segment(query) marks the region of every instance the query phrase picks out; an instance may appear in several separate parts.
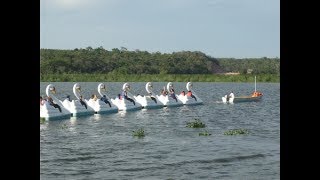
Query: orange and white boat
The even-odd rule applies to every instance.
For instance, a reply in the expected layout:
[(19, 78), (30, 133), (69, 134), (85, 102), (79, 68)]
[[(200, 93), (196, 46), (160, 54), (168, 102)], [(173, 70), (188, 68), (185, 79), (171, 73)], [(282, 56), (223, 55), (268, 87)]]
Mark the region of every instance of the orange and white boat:
[(256, 91), (256, 76), (255, 78), (255, 90), (251, 95), (247, 96), (230, 97), (227, 96), (229, 95), (226, 95), (223, 97), (222, 98), (223, 103), (230, 103), (241, 102), (245, 102), (260, 101), (262, 99), (263, 95), (264, 94), (258, 91)]

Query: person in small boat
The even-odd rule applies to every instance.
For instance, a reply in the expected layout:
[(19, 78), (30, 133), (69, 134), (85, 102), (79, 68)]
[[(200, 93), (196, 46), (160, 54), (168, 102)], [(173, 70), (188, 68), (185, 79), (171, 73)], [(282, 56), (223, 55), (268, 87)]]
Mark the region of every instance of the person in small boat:
[(257, 97), (261, 94), (259, 92), (255, 91), (254, 93), (253, 91), (252, 97)]
[(48, 97), (43, 97), (44, 102), (43, 100), (44, 104), (46, 104), (47, 107), (51, 106), (50, 102), (49, 101)]
[(132, 99), (128, 97), (127, 93), (128, 92), (124, 90), (123, 92), (122, 90), (122, 94), (121, 94), (123, 98), (131, 102), (135, 105), (135, 101)]
[(165, 96), (169, 93), (164, 89), (162, 89), (160, 94), (164, 96)]
[(106, 97), (106, 95), (102, 95), (104, 96), (100, 98), (102, 99), (99, 99), (107, 104), (109, 104), (110, 108), (111, 106), (111, 104)]
[(149, 94), (151, 99), (157, 104), (157, 100), (156, 99), (151, 92)]
[(254, 93), (253, 91), (252, 97), (257, 97), (262, 95), (262, 93), (255, 91)]
[(185, 91), (183, 91), (179, 94), (185, 96)]
[(40, 97), (40, 104), (42, 107), (45, 103), (46, 101), (41, 95)]
[(70, 95), (67, 95), (66, 98), (69, 102), (73, 102), (72, 101), (70, 97)]
[(168, 91), (166, 90), (165, 86), (164, 86), (160, 93), (160, 94), (164, 96), (168, 95)]
[(92, 100), (96, 101), (98, 99), (96, 95), (94, 94), (92, 94), (91, 97)]
[(54, 103), (52, 98), (50, 97), (47, 98), (50, 105), (54, 107), (59, 109), (60, 112), (62, 112), (61, 108), (58, 104)]
[(174, 89), (172, 87), (170, 90), (170, 96), (174, 99), (176, 100), (177, 103), (177, 100)]
[(83, 97), (84, 96), (80, 95), (79, 100), (82, 106), (85, 106), (86, 110), (87, 108), (87, 104), (83, 101)]
[(197, 98), (193, 95), (191, 91), (189, 90), (187, 94), (187, 96), (189, 96), (195, 99), (196, 102), (197, 100)]

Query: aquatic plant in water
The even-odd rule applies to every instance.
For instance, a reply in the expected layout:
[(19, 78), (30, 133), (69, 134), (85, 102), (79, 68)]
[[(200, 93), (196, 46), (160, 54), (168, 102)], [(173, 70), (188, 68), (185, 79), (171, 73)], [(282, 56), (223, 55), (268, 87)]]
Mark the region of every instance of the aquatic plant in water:
[(141, 128), (135, 131), (133, 131), (133, 136), (142, 137), (144, 137), (145, 136), (143, 128)]
[(199, 120), (201, 119), (193, 119), (195, 120), (191, 122), (187, 122), (187, 126), (185, 127), (196, 128), (204, 128), (206, 125)]
[(210, 136), (211, 135), (206, 129), (204, 132), (200, 132), (199, 135), (200, 136)]
[(67, 129), (69, 127), (65, 124), (64, 123), (61, 127), (61, 129)]
[(230, 129), (232, 130), (228, 130), (224, 132), (224, 135), (235, 135), (244, 134), (248, 134), (249, 133), (248, 130), (244, 129)]
[(45, 122), (45, 118), (41, 118), (40, 116), (40, 124), (44, 124)]

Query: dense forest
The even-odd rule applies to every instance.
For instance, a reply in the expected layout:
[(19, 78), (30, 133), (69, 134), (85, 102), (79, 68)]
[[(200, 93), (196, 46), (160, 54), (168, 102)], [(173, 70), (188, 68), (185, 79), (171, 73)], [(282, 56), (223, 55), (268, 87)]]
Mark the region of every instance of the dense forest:
[(280, 59), (278, 58), (271, 58), (264, 57), (260, 58), (255, 58), (247, 59), (249, 58), (244, 59), (224, 58), (218, 58), (219, 63), (222, 68), (224, 71), (229, 72), (238, 72), (241, 74), (245, 74), (249, 73), (256, 74), (275, 74), (279, 75), (280, 73)]
[(134, 50), (136, 51), (129, 51), (124, 47), (107, 50), (102, 47), (94, 48), (88, 47), (84, 49), (65, 50), (43, 49), (40, 50), (40, 71), (41, 75), (54, 74), (77, 74), (81, 73), (110, 74), (219, 74), (229, 72), (238, 72), (242, 74), (250, 73), (255, 74), (279, 74), (280, 66), (280, 59), (276, 58), (272, 59), (264, 57), (265, 58), (250, 59), (216, 58), (211, 57), (201, 52), (197, 51), (193, 52), (187, 51), (168, 53), (159, 53), (161, 52), (150, 53), (146, 51)]

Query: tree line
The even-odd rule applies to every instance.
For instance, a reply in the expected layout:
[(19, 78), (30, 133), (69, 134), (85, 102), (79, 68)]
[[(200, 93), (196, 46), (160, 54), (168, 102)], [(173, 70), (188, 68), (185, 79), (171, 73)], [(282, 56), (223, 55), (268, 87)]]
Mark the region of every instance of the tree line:
[(225, 71), (230, 72), (238, 72), (241, 74), (245, 74), (249, 73), (256, 74), (275, 74), (279, 75), (280, 73), (280, 59), (278, 58), (271, 58), (264, 57), (260, 58), (246, 58), (242, 59), (228, 58), (219, 58), (218, 60), (220, 65)]
[[(138, 74), (125, 75), (121, 74), (116, 75), (114, 74), (94, 74), (90, 73), (90, 74), (85, 73), (79, 74), (49, 74), (41, 76), (40, 82), (149, 82), (147, 81), (156, 82), (190, 82), (188, 81), (195, 82), (250, 82), (254, 82), (254, 76), (250, 74), (242, 74), (234, 76), (233, 75), (213, 74), (142, 74), (144, 75)], [(259, 74), (257, 77), (257, 82), (272, 82), (276, 83), (280, 82), (279, 75), (273, 74)]]
[(207, 55), (199, 51), (185, 51), (169, 53), (162, 53), (158, 52), (152, 53), (145, 51), (136, 50), (134, 51), (129, 51), (124, 47), (107, 50), (102, 47), (94, 48), (89, 47), (82, 49), (67, 50), (51, 49), (40, 49), (40, 75), (59, 74), (103, 74), (116, 75), (120, 74), (124, 75), (137, 74), (220, 74), (228, 72), (238, 72), (245, 75), (251, 68), (252, 74), (279, 74), (280, 68), (280, 58), (257, 58), (245, 59), (223, 58), (215, 58)]

